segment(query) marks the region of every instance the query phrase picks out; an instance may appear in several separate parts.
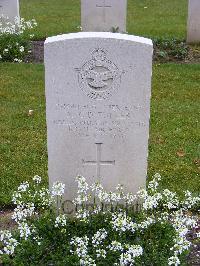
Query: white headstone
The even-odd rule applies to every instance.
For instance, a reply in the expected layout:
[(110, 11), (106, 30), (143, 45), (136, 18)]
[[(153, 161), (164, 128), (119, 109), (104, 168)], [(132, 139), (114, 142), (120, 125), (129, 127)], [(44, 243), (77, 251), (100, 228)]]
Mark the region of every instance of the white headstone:
[(15, 17), (19, 17), (19, 1), (17, 0), (0, 0), (0, 17), (2, 17), (2, 15), (7, 18), (8, 18), (9, 21), (13, 23), (15, 18)]
[(111, 31), (126, 32), (126, 22), (127, 4), (127, 0), (81, 0), (81, 22), (82, 30), (85, 31), (102, 32)]
[(187, 38), (187, 42), (190, 43), (200, 43), (200, 0), (189, 0), (188, 11), (188, 21)]
[(150, 105), (152, 63), (152, 40), (124, 34), (106, 32), (108, 33), (75, 33), (47, 38), (45, 45), (46, 105), (48, 149), (48, 166), (50, 185), (57, 180), (64, 182), (66, 186), (66, 192), (65, 199), (69, 200), (73, 198), (77, 189), (74, 179), (77, 175), (82, 175), (91, 183), (98, 181), (108, 190), (112, 190), (119, 184), (123, 184), (126, 191), (135, 193), (141, 186), (145, 186), (147, 167)]

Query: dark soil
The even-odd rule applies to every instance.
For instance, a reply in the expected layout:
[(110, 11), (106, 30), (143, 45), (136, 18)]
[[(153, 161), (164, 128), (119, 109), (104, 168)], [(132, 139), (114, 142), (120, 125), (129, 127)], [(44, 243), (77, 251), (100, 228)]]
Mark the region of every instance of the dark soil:
[(5, 230), (13, 228), (16, 224), (12, 219), (11, 217), (13, 213), (13, 210), (6, 210), (4, 211), (0, 211), (0, 231), (3, 230)]
[[(177, 57), (177, 55), (172, 55), (169, 52), (167, 56), (163, 57), (160, 56), (160, 52), (162, 51), (156, 47), (154, 47), (154, 50), (153, 61), (159, 63), (163, 63), (172, 62), (182, 64), (196, 63), (200, 63), (200, 46), (196, 46), (188, 45), (187, 50), (187, 54), (181, 58)], [(173, 51), (171, 51), (172, 53), (173, 54)]]
[(191, 251), (188, 256), (188, 265), (195, 266), (199, 266), (200, 264), (200, 240), (198, 239), (197, 238), (196, 233), (200, 233), (200, 219), (198, 222), (198, 226), (192, 231), (188, 234), (188, 238), (193, 244)]
[[(191, 63), (200, 63), (200, 46), (194, 46), (188, 45), (187, 48), (187, 54), (181, 58), (178, 58), (177, 55), (172, 55), (166, 50), (160, 50), (158, 47), (154, 46), (154, 54), (153, 58), (154, 62), (161, 63), (173, 62), (176, 63), (186, 63), (184, 64)], [(31, 53), (25, 58), (25, 62), (30, 63), (43, 63), (44, 61), (44, 40), (39, 40), (41, 41), (31, 41)], [(164, 52), (164, 56), (161, 56), (163, 52)]]
[(30, 63), (43, 63), (44, 61), (44, 41), (31, 41), (31, 53), (25, 58), (25, 62)]

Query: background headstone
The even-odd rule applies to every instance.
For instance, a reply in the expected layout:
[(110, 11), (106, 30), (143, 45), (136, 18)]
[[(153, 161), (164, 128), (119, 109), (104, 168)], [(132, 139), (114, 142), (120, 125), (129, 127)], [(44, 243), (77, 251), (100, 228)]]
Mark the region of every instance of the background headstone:
[(75, 33), (47, 38), (45, 45), (46, 108), (47, 120), (48, 155), (48, 166), (50, 185), (57, 180), (64, 182), (66, 186), (66, 192), (65, 199), (72, 199), (77, 189), (74, 179), (77, 175), (82, 175), (91, 183), (98, 181), (108, 190), (112, 190), (119, 184), (123, 184), (126, 191), (136, 192), (140, 186), (145, 186), (147, 170), (148, 143), (149, 127), (152, 62), (152, 42), (148, 39), (123, 34), (106, 32), (108, 33)]
[(188, 23), (187, 28), (188, 26), (187, 33), (187, 42), (190, 43), (200, 43), (200, 0), (189, 0), (188, 11)]
[(10, 22), (14, 22), (15, 17), (19, 17), (19, 1), (17, 0), (0, 0), (0, 18), (3, 14), (4, 17), (8, 17)]
[(126, 22), (127, 4), (127, 0), (81, 0), (81, 22), (82, 30), (84, 31), (99, 32), (104, 31), (108, 31), (112, 32), (114, 30), (120, 32), (126, 32)]

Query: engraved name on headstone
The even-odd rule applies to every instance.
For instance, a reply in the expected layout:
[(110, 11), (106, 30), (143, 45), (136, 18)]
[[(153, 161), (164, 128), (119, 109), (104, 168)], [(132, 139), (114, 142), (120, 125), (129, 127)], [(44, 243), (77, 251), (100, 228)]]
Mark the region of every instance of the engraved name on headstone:
[(187, 42), (190, 43), (200, 43), (200, 0), (189, 0), (188, 5), (188, 14), (187, 31)]
[(0, 17), (2, 17), (2, 16), (9, 19), (7, 20), (12, 23), (13, 23), (16, 17), (19, 17), (19, 1), (17, 0), (0, 0)]
[(85, 31), (92, 31), (96, 32), (107, 31), (111, 31), (126, 32), (126, 22), (127, 4), (127, 0), (81, 0), (81, 22), (82, 30)]
[(88, 33), (75, 33), (47, 38), (45, 45), (46, 105), (48, 148), (48, 166), (50, 186), (56, 181), (64, 182), (66, 186), (65, 200), (70, 200), (74, 198), (77, 189), (74, 178), (78, 175), (83, 175), (90, 184), (99, 180), (107, 190), (113, 190), (118, 184), (122, 184), (127, 192), (136, 192), (140, 186), (145, 186), (147, 170), (148, 143), (150, 108), (152, 61), (152, 42), (148, 39), (117, 33)]

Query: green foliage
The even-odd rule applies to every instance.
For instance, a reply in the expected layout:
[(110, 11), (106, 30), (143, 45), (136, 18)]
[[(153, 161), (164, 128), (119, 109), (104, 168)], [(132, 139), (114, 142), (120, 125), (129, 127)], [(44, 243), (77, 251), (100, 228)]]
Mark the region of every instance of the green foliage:
[(37, 26), (37, 22), (33, 19), (29, 21), (26, 21), (22, 18), (20, 18), (16, 17), (14, 21), (15, 22), (10, 22), (8, 18), (6, 16), (2, 15), (1, 17), (0, 15), (0, 61), (4, 61), (17, 62), (21, 63), (25, 56), (28, 54), (29, 50), (29, 41), (34, 35), (35, 34), (30, 34), (32, 29)]
[(155, 55), (158, 59), (175, 60), (183, 60), (187, 57), (189, 49), (188, 45), (183, 41), (175, 39), (156, 38), (153, 40), (154, 44), (154, 49), (156, 53)]
[[(78, 176), (75, 180), (78, 184), (77, 195), (73, 202), (81, 207), (70, 216), (63, 213), (62, 204), (65, 185), (58, 182), (54, 183), (50, 190), (41, 186), (41, 177), (37, 176), (33, 178), (34, 183), (22, 182), (13, 196), (13, 203), (16, 204), (12, 217), (17, 224), (12, 233), (8, 230), (0, 231), (0, 250), (1, 260), (8, 265), (98, 265), (116, 265), (120, 266), (137, 265), (180, 265), (180, 261), (185, 262), (191, 243), (187, 238), (188, 232), (197, 226), (197, 217), (189, 215), (193, 209), (199, 208), (200, 197), (194, 197), (190, 192), (186, 192), (183, 200), (179, 200), (175, 193), (166, 189), (162, 191), (159, 187), (160, 175), (156, 174), (146, 189), (142, 189), (135, 195), (124, 192), (123, 187), (118, 186), (115, 192), (106, 191), (101, 184), (96, 183), (89, 186), (84, 177)], [(101, 208), (106, 202), (116, 207), (120, 204), (120, 208), (111, 208), (106, 211)], [(136, 212), (131, 208), (137, 202), (141, 202), (141, 209)], [(86, 207), (92, 199), (100, 204), (93, 204), (93, 208), (88, 211)], [(174, 259), (177, 263), (171, 263)]]
[(30, 45), (27, 39), (24, 38), (24, 36), (16, 34), (9, 34), (5, 33), (0, 35), (0, 61), (4, 62), (8, 61), (13, 62), (21, 62), (29, 52)]
[(119, 27), (112, 27), (111, 32), (114, 33), (119, 33)]
[[(143, 231), (142, 234), (134, 234), (127, 233), (117, 234), (112, 229), (109, 223), (106, 223), (106, 220), (110, 219), (109, 214), (104, 215), (100, 214), (92, 217), (89, 224), (84, 223), (72, 218), (67, 220), (67, 223), (63, 230), (54, 227), (54, 221), (56, 217), (51, 214), (53, 213), (46, 213), (43, 217), (33, 222), (42, 238), (41, 244), (39, 246), (32, 237), (26, 241), (22, 241), (21, 245), (16, 248), (15, 255), (14, 257), (3, 256), (6, 263), (6, 265), (59, 265), (80, 265), (79, 258), (71, 253), (72, 248), (70, 244), (71, 237), (77, 236), (82, 237), (86, 235), (91, 239), (98, 229), (105, 228), (108, 233), (108, 238), (105, 243), (105, 245), (111, 244), (111, 240), (114, 240), (131, 245), (134, 244), (140, 244), (144, 248), (144, 253), (141, 257), (136, 259), (135, 265), (168, 265), (167, 263), (169, 256), (174, 254), (170, 250), (175, 232), (173, 228), (169, 223), (163, 224), (155, 224)], [(112, 251), (110, 251), (106, 257), (107, 258), (97, 260), (97, 265), (115, 265), (120, 254)], [(89, 249), (89, 254), (94, 256), (94, 250), (92, 244)], [(185, 255), (183, 255), (181, 259), (185, 260)], [(137, 215), (135, 213), (133, 219), (135, 219)]]

